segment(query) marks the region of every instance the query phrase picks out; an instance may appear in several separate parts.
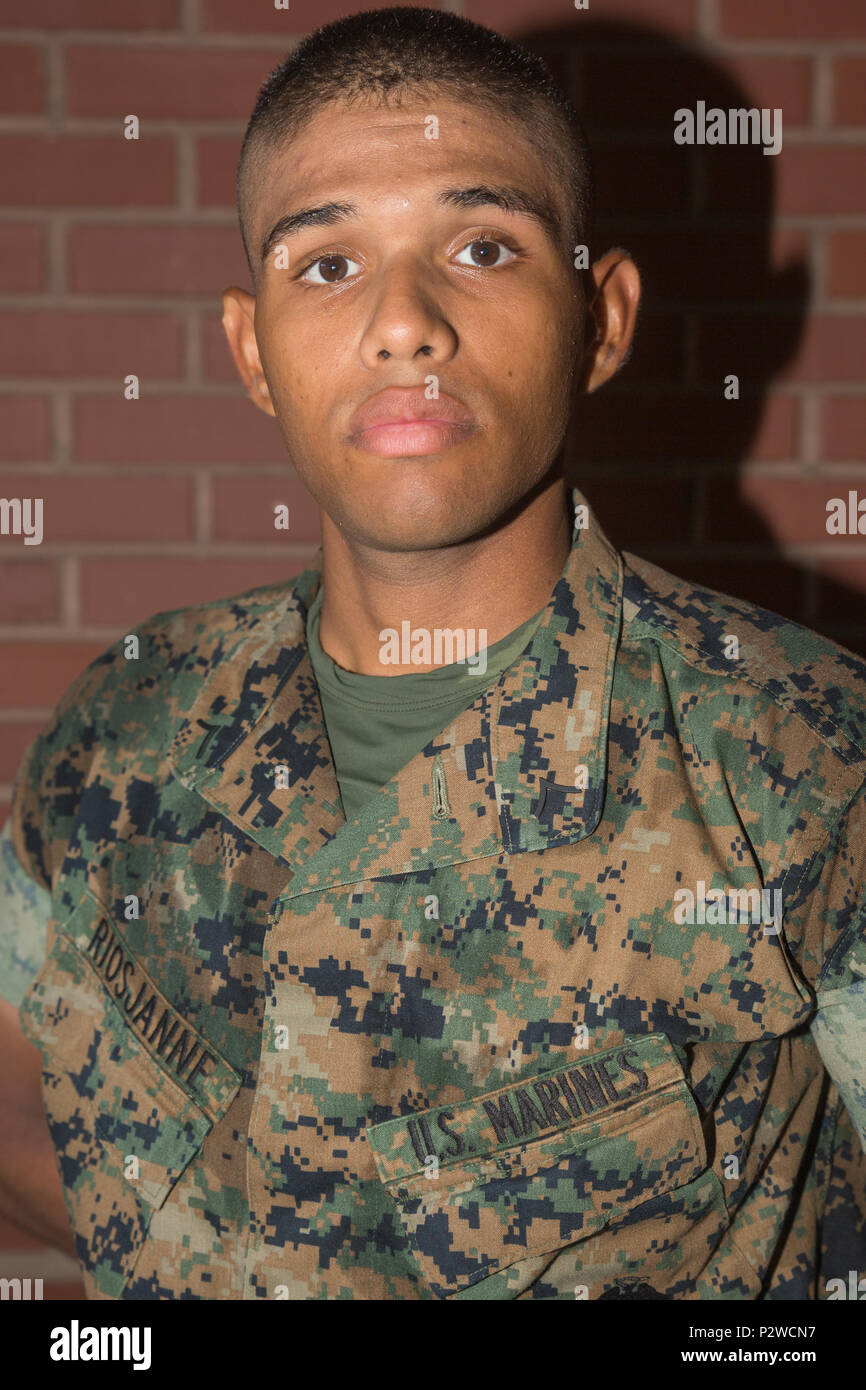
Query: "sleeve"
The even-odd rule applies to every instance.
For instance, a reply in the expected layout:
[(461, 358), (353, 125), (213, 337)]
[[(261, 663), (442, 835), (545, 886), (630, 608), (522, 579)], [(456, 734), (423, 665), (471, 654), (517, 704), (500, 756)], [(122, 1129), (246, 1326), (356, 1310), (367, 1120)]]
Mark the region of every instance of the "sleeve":
[(25, 753), (15, 779), (10, 814), (0, 839), (0, 996), (18, 1007), (43, 961), (46, 949), (48, 924), (53, 912), (54, 891), (78, 813), (78, 806), (104, 726), (103, 707), (111, 692), (109, 684), (116, 656), (114, 643), (72, 681), (45, 725)]
[(832, 942), (816, 983), (816, 1011), (810, 1030), (823, 1062), (840, 1095), (866, 1151), (866, 789), (861, 789), (829, 844), (818, 892), (818, 903), (826, 933)]
[(48, 855), (50, 809), (43, 799), (40, 786), (44, 745), (43, 735), (39, 735), (27, 750), (16, 775), (10, 813), (0, 838), (0, 996), (18, 1007), (42, 962), (46, 947), (48, 921), (51, 915), (52, 888)]
[(17, 1008), (43, 961), (46, 947), (47, 924), (51, 914), (51, 894), (44, 886), (34, 881), (25, 870), (17, 856), (8, 822), (0, 838), (0, 996)]

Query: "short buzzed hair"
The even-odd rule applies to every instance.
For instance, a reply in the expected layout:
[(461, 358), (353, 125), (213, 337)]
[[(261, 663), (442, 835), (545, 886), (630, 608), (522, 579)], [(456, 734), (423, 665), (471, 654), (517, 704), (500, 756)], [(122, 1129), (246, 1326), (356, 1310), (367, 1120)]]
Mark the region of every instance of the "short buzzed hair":
[(426, 8), (395, 7), (359, 12), (319, 28), (306, 37), (270, 75), (262, 86), (244, 136), (237, 172), (237, 201), (242, 240), (253, 281), (258, 278), (249, 236), (253, 206), (269, 157), (298, 134), (323, 106), (332, 101), (351, 103), (371, 100), (384, 105), (413, 89), (442, 93), (485, 109), (494, 117), (519, 123), (558, 185), (569, 192), (570, 225), (562, 229), (565, 252), (576, 244), (592, 243), (592, 175), (587, 141), (576, 112), (542, 60), (527, 49), (489, 29), (454, 14)]

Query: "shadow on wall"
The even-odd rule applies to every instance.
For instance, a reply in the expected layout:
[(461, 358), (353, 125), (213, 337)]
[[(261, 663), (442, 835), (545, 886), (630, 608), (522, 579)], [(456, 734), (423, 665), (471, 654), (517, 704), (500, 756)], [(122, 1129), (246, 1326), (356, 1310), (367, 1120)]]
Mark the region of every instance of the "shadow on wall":
[[(772, 266), (773, 202), (778, 157), (764, 154), (762, 145), (676, 145), (673, 136), (676, 109), (782, 106), (789, 124), (808, 124), (807, 83), (798, 97), (796, 64), (790, 70), (790, 94), (749, 93), (721, 67), (681, 41), (640, 26), (580, 20), (580, 25), (519, 33), (518, 39), (542, 57), (580, 111), (592, 152), (596, 186), (596, 235), (593, 256), (617, 244), (630, 250), (642, 275), (644, 291), (633, 357), (617, 379), (576, 405), (566, 444), (568, 475), (587, 494), (614, 543), (686, 578), (754, 602), (806, 624), (866, 656), (866, 595), (785, 558), (762, 515), (742, 494), (738, 474), (747, 459), (797, 460), (799, 454), (799, 402), (794, 395), (768, 397), (769, 385), (794, 361), (802, 338), (811, 289), (806, 232), (788, 232), (780, 269)], [(850, 477), (817, 482), (810, 540), (827, 543), (825, 501), (856, 485)], [(730, 373), (739, 377), (739, 400), (724, 399), (724, 380)]]

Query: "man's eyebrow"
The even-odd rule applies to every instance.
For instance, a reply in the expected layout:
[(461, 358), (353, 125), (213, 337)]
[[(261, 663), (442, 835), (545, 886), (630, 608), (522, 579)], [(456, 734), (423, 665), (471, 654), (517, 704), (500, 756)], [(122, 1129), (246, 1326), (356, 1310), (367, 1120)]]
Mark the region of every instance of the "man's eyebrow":
[(561, 237), (560, 219), (552, 203), (547, 199), (512, 185), (478, 185), (466, 188), (452, 188), (440, 191), (436, 201), (447, 205), (465, 208), (478, 208), (486, 206), (494, 206), (506, 212), (521, 214), (535, 220), (557, 243)]
[[(443, 205), (461, 208), (477, 208), (493, 206), (509, 213), (516, 213), (533, 218), (557, 243), (561, 235), (560, 220), (553, 206), (547, 199), (510, 185), (475, 185), (470, 187), (441, 189), (436, 196), (436, 201)], [(361, 215), (361, 210), (356, 203), (332, 202), (298, 210), (282, 216), (264, 238), (261, 251), (261, 263), (265, 261), (272, 248), (296, 233), (309, 227), (328, 227)]]
[(280, 218), (267, 234), (262, 242), (261, 261), (264, 262), (272, 247), (299, 231), (308, 227), (331, 226), (347, 219), (360, 216), (360, 208), (355, 204), (334, 202), (318, 206), (310, 207), (287, 214)]

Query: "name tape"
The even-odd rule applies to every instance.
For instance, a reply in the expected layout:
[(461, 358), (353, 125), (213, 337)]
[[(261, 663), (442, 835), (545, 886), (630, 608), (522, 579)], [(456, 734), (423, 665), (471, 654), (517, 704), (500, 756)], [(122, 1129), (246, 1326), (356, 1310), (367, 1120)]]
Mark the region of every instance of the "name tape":
[(91, 905), (87, 923), (70, 934), (101, 980), (115, 1009), (156, 1064), (165, 1072), (214, 1119), (218, 1118), (230, 1098), (239, 1088), (240, 1076), (183, 1017), (163, 994), (126, 945), (110, 919), (103, 913), (94, 924)]

